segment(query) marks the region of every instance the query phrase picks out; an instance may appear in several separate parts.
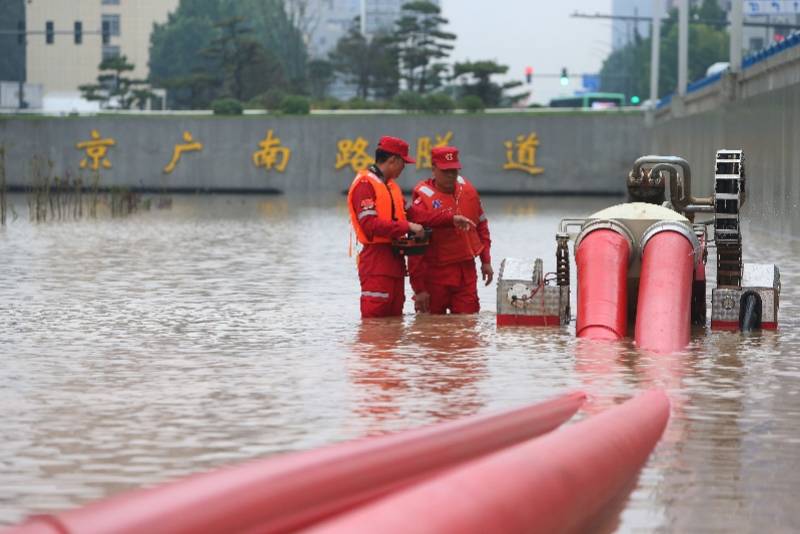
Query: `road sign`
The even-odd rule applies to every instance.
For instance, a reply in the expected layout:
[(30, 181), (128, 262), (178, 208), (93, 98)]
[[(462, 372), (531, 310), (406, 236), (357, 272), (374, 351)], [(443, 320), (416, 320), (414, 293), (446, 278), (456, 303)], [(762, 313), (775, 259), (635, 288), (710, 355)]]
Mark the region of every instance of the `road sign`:
[(600, 76), (597, 74), (582, 74), (582, 85), (585, 91), (590, 92), (599, 92), (600, 86)]

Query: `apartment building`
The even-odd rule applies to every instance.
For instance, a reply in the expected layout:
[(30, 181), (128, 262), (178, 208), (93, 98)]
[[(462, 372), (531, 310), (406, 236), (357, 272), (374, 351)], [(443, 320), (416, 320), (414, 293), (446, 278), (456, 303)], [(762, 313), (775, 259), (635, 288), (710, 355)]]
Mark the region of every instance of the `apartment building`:
[(124, 55), (136, 66), (130, 77), (145, 79), (148, 73), (150, 35), (154, 23), (164, 22), (170, 12), (176, 9), (179, 0), (27, 0), (25, 4), (25, 26), (26, 32), (25, 57), (27, 83), (43, 85), (45, 107), (60, 107), (63, 103), (69, 107), (86, 107), (79, 105), (79, 85), (96, 82), (98, 66), (103, 59), (115, 55)]

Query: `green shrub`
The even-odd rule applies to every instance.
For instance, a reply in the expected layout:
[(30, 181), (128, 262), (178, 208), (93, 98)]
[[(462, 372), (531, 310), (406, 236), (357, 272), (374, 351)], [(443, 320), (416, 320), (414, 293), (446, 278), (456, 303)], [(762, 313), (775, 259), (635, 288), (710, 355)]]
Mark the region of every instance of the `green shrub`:
[(460, 99), (459, 104), (460, 108), (472, 113), (479, 112), (483, 111), (485, 107), (484, 103), (480, 97), (476, 95), (467, 95)]
[(221, 98), (223, 99), (218, 99), (211, 102), (211, 109), (215, 115), (241, 115), (243, 112), (243, 106), (241, 102), (233, 98)]
[(434, 93), (426, 96), (424, 100), (424, 109), (429, 112), (434, 113), (447, 113), (451, 111), (455, 108), (455, 104), (451, 97), (442, 93)]
[(286, 114), (300, 115), (309, 114), (310, 110), (310, 102), (306, 97), (298, 95), (290, 95), (283, 99), (280, 105), (280, 111)]
[(410, 91), (405, 91), (398, 94), (394, 99), (394, 104), (397, 108), (406, 110), (407, 111), (419, 111), (425, 109), (426, 105), (425, 98), (418, 93)]
[(325, 110), (335, 110), (343, 108), (343, 103), (339, 100), (330, 96), (325, 98), (313, 101), (311, 105), (312, 109)]
[(354, 97), (347, 102), (346, 108), (356, 110), (384, 109), (386, 108), (386, 103), (382, 101), (368, 100), (358, 97)]
[(280, 109), (283, 101), (288, 95), (280, 89), (272, 88), (260, 95), (260, 96), (264, 109), (271, 111), (276, 111)]

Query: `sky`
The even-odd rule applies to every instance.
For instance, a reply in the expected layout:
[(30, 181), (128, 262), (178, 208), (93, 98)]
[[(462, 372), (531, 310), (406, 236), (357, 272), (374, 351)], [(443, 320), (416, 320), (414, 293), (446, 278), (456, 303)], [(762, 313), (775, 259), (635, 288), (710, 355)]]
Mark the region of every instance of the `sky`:
[(602, 19), (582, 19), (569, 17), (573, 12), (611, 14), (611, 0), (441, 0), (442, 15), (451, 22), (444, 28), (458, 36), (450, 59), (456, 61), (492, 59), (510, 67), (507, 78), (524, 81), (524, 68), (529, 65), (535, 69), (530, 102), (546, 103), (553, 97), (566, 96), (581, 88), (580, 76), (571, 77), (569, 87), (562, 87), (558, 78), (536, 78), (535, 74), (559, 74), (564, 66), (569, 74), (598, 73), (611, 48), (611, 21)]

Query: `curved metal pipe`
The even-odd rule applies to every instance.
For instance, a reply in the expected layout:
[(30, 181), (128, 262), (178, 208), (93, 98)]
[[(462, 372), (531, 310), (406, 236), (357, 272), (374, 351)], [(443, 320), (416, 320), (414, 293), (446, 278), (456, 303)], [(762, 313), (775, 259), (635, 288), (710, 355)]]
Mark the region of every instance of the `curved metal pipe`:
[[(682, 196), (682, 201), (686, 201), (684, 205), (692, 204), (701, 205), (713, 205), (713, 198), (709, 197), (693, 197), (691, 194), (691, 170), (688, 161), (683, 158), (676, 156), (647, 155), (641, 157), (636, 160), (630, 174), (632, 176), (641, 175), (641, 168), (647, 164), (665, 164), (681, 167), (683, 179)], [(670, 191), (672, 194), (672, 186)]]

